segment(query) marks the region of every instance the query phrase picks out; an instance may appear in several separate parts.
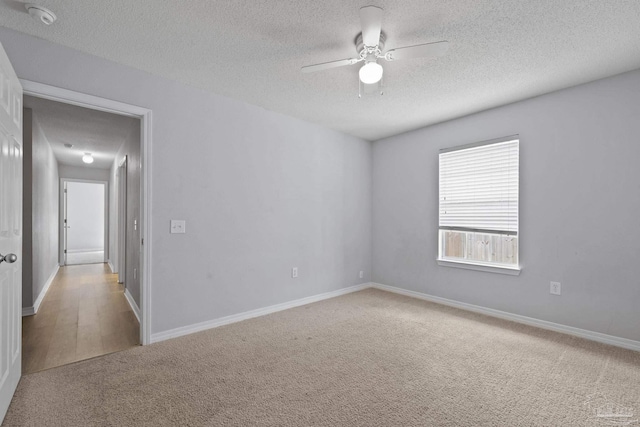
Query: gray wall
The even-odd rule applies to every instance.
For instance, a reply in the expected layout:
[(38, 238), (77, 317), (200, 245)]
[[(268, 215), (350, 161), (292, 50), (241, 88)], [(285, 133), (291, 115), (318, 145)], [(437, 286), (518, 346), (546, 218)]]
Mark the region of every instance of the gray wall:
[(87, 166), (88, 167), (80, 166), (72, 166), (63, 164), (59, 164), (59, 172), (60, 178), (100, 181), (109, 181), (110, 177), (110, 173), (109, 169), (100, 169)]
[(23, 307), (31, 307), (42, 291), (48, 279), (58, 265), (58, 170), (57, 163), (50, 145), (37, 122), (37, 116), (29, 109), (25, 109), (24, 120), (24, 207), (23, 218), (24, 222), (23, 257)]
[[(116, 157), (110, 170), (109, 175), (109, 228), (108, 251), (108, 260), (113, 271), (115, 273), (119, 272), (118, 255), (118, 202), (117, 195), (118, 188), (117, 179), (118, 161)], [(123, 149), (126, 141), (119, 150), (119, 154)]]
[(34, 301), (33, 294), (33, 248), (32, 235), (33, 223), (32, 225), (33, 211), (32, 182), (33, 160), (32, 150), (33, 144), (33, 110), (24, 107), (23, 112), (23, 208), (22, 212), (23, 218), (22, 273), (22, 308), (33, 306)]
[[(152, 218), (152, 333), (200, 322), (342, 288), (369, 281), (371, 266), (371, 143), (237, 101), (214, 95), (0, 27), (0, 39), (19, 77), (153, 109), (153, 188), (151, 212)], [(171, 218), (187, 220), (187, 234), (169, 234), (169, 222)], [(299, 267), (299, 278), (290, 279), (290, 268)], [(366, 271), (363, 279), (357, 278), (360, 270)]]
[(119, 149), (110, 172), (110, 261), (117, 271), (121, 270), (118, 264), (118, 239), (119, 235), (118, 228), (118, 189), (117, 176), (118, 168), (126, 155), (128, 159), (127, 176), (127, 197), (128, 201), (126, 251), (127, 257), (124, 283), (126, 287), (138, 306), (140, 308), (140, 277), (139, 273), (140, 267), (140, 227), (134, 228), (134, 220), (140, 225), (140, 207), (141, 199), (140, 184), (141, 180), (140, 157), (141, 132), (139, 121), (131, 129), (126, 139)]
[[(636, 340), (640, 340), (640, 228), (637, 221), (640, 208), (640, 70), (477, 114), (376, 142), (373, 146), (373, 261), (375, 282), (594, 331)], [(518, 277), (438, 266), (436, 262), (438, 217), (438, 149), (506, 136), (520, 133), (520, 236), (522, 272)], [(548, 294), (551, 280), (562, 282), (562, 296)]]

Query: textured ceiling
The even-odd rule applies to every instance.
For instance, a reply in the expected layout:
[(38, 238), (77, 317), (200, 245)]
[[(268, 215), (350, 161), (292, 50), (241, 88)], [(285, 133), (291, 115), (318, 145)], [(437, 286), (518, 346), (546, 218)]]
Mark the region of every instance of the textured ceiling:
[[(640, 68), (640, 0), (324, 0), (163, 1), (151, 0), (42, 0), (38, 3), (54, 10), (59, 19), (49, 28), (29, 17), (20, 1), (0, 0), (0, 25), (156, 74), (371, 140), (376, 139), (615, 74)], [(358, 8), (370, 4), (385, 8), (382, 27), (387, 36), (386, 49), (443, 40), (451, 42), (447, 56), (434, 60), (416, 59), (385, 63), (385, 95), (358, 99), (358, 65), (303, 75), (300, 66), (352, 57), (355, 53), (353, 41), (359, 30)]]
[[(55, 156), (60, 164), (88, 167), (96, 169), (109, 169), (113, 163), (118, 150), (127, 137), (139, 128), (138, 119), (103, 112), (29, 96), (24, 96), (24, 106), (32, 109), (34, 117), (51, 145)], [(82, 162), (81, 157), (86, 152), (91, 152), (95, 162), (89, 165)], [(67, 148), (63, 144), (73, 144), (73, 148)]]

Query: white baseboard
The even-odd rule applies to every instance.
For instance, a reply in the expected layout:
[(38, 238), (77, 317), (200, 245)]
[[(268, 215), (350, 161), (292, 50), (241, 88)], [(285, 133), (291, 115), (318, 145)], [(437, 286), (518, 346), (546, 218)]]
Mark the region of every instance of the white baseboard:
[(371, 287), (381, 290), (449, 306), (494, 317), (553, 331), (571, 335), (602, 343), (637, 351), (640, 351), (640, 341), (637, 341), (624, 338), (564, 325), (529, 317), (510, 313), (480, 306), (469, 304), (427, 294), (376, 283), (371, 283)]
[(124, 292), (125, 297), (138, 321), (139, 323), (140, 321), (140, 309), (127, 288)]
[(22, 317), (28, 316), (35, 315), (39, 309), (40, 306), (54, 279), (59, 270), (60, 265), (56, 265), (50, 276), (47, 280), (43, 288), (38, 297), (35, 301), (33, 306), (27, 307), (23, 307), (22, 312)]
[(292, 301), (232, 315), (212, 320), (173, 329), (157, 333), (151, 335), (151, 343), (154, 343), (205, 330), (269, 314), (300, 306), (332, 298), (346, 294), (359, 291), (371, 287), (371, 283), (366, 283), (349, 287)]
[(112, 273), (115, 274), (117, 273), (114, 266), (113, 265), (111, 261), (112, 260), (107, 260), (107, 263)]
[(216, 319), (157, 333), (151, 335), (151, 344), (169, 339), (265, 315), (312, 303), (369, 288), (373, 288), (469, 311), (544, 329), (562, 333), (602, 343), (632, 350), (640, 351), (640, 341), (633, 340), (578, 328), (520, 315), (484, 307), (386, 285), (375, 283), (367, 283), (358, 285), (263, 308), (249, 311)]

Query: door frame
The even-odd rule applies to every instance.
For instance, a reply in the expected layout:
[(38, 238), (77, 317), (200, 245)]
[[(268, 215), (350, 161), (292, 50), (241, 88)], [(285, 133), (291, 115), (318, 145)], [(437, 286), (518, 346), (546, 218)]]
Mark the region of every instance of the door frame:
[(152, 221), (151, 213), (152, 187), (152, 110), (137, 106), (53, 86), (19, 78), (24, 95), (37, 97), (96, 110), (141, 119), (141, 133), (140, 137), (141, 145), (141, 216), (141, 280), (140, 333), (142, 346), (150, 344), (151, 333), (152, 251), (152, 235), (151, 231)]
[(125, 291), (127, 288), (126, 279), (126, 241), (127, 223), (126, 219), (127, 209), (127, 175), (128, 155), (125, 155), (123, 159), (119, 164), (115, 174), (117, 187), (114, 189), (116, 194), (115, 200), (117, 209), (116, 216), (117, 232), (117, 253), (116, 268), (118, 276), (118, 282), (123, 284)]
[(67, 202), (66, 183), (71, 182), (75, 182), (95, 184), (100, 184), (104, 186), (104, 194), (105, 198), (104, 203), (104, 244), (103, 248), (104, 254), (103, 261), (108, 263), (109, 249), (109, 207), (109, 181), (82, 179), (60, 178), (60, 199), (59, 203), (61, 208), (59, 217), (60, 229), (60, 261), (60, 265), (67, 265), (67, 253), (65, 252), (67, 241), (67, 235), (65, 225), (65, 213), (67, 213)]

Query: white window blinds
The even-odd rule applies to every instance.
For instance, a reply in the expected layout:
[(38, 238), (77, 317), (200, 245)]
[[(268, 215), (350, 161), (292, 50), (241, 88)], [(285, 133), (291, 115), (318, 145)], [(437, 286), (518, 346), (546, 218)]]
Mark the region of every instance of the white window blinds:
[(439, 156), (439, 223), (440, 229), (450, 230), (498, 232), (511, 235), (517, 235), (518, 229), (519, 167), (519, 140), (513, 137), (506, 140), (442, 151)]

